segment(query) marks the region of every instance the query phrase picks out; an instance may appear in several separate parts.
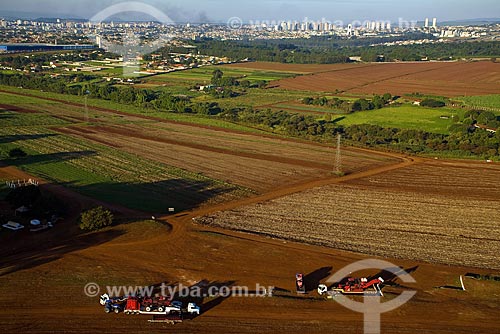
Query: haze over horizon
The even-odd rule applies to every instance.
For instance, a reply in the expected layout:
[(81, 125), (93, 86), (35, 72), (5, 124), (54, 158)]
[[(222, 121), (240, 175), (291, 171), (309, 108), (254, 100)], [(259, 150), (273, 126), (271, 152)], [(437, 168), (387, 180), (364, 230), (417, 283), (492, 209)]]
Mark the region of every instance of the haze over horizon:
[[(479, 0), (472, 2), (468, 0), (443, 0), (436, 4), (434, 0), (422, 0), (409, 3), (398, 0), (362, 0), (358, 1), (342, 0), (261, 0), (230, 2), (222, 0), (186, 0), (180, 1), (146, 0), (141, 2), (151, 5), (168, 15), (173, 21), (182, 22), (204, 23), (213, 22), (225, 22), (232, 17), (239, 17), (246, 22), (251, 22), (267, 20), (302, 20), (307, 17), (312, 20), (320, 20), (324, 18), (331, 21), (338, 20), (350, 21), (355, 20), (389, 20), (396, 21), (400, 18), (421, 21), (427, 17), (436, 17), (441, 22), (446, 21), (485, 18), (490, 18), (500, 12), (500, 0)], [(111, 5), (127, 1), (107, 0), (68, 0), (63, 2), (58, 0), (39, 1), (35, 0), (4, 0), (0, 12), (0, 16), (13, 16), (17, 15), (21, 18), (28, 18), (51, 17), (88, 19), (107, 7)], [(131, 12), (121, 17), (128, 20), (141, 19), (148, 19), (143, 15), (138, 15)]]

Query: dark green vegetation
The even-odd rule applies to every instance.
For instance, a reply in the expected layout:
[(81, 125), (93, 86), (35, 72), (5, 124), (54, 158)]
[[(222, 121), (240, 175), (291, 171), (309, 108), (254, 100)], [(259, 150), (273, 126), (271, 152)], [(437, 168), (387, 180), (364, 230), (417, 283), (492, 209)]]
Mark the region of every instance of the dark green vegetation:
[(409, 153), (434, 154), (444, 153), (459, 156), (493, 157), (498, 156), (498, 149), (500, 145), (500, 133), (495, 134), (470, 126), (459, 130), (454, 127), (453, 134), (438, 134), (415, 129), (403, 129), (382, 127), (377, 125), (361, 124), (346, 126), (339, 125), (337, 120), (330, 121), (318, 119), (312, 116), (297, 115), (282, 111), (281, 112), (263, 111), (248, 109), (225, 111), (219, 116), (232, 121), (260, 127), (269, 131), (290, 136), (332, 142), (337, 134), (341, 134), (343, 138), (352, 144), (383, 148)]
[(422, 101), (420, 105), (424, 107), (437, 108), (441, 108), (446, 106), (446, 103), (443, 101), (438, 100), (434, 99), (427, 98)]
[(10, 158), (18, 158), (27, 156), (27, 154), (25, 151), (20, 148), (13, 148), (15, 149), (11, 149), (8, 154)]
[(29, 208), (30, 208), (30, 214), (45, 219), (50, 219), (53, 214), (57, 213), (61, 214), (64, 213), (66, 206), (51, 194), (46, 192), (42, 192), (38, 186), (30, 185), (28, 186), (18, 187), (14, 189), (10, 189), (5, 196), (5, 201), (10, 204), (10, 205), (13, 210), (11, 211), (13, 216), (12, 219), (15, 219), (14, 210), (23, 206)]
[(301, 101), (306, 105), (314, 105), (324, 107), (328, 107), (341, 112), (348, 113), (378, 109), (380, 109), (389, 104), (393, 99), (391, 94), (387, 93), (382, 96), (376, 95), (369, 100), (365, 99), (358, 99), (353, 101), (349, 100), (341, 99), (336, 97), (329, 99), (326, 97), (320, 97), (316, 98), (312, 97), (306, 97)]
[[(408, 61), (419, 61), (423, 59), (448, 60), (460, 58), (499, 56), (500, 52), (499, 42), (442, 43), (404, 46), (369, 46), (374, 43), (383, 43), (393, 41), (393, 39), (361, 39), (345, 40), (328, 37), (314, 37), (316, 38), (292, 40), (286, 42), (280, 41), (225, 41), (205, 40), (194, 44), (202, 54), (209, 54), (219, 56), (224, 56), (239, 60), (248, 58), (252, 60), (304, 64), (318, 64), (343, 63), (350, 62), (349, 57), (361, 56), (364, 61), (391, 61), (395, 60)], [(419, 36), (411, 36), (411, 38), (419, 37), (433, 39), (432, 35), (423, 35)], [(164, 52), (171, 52), (167, 48)]]
[(81, 230), (88, 231), (96, 231), (101, 229), (105, 227), (112, 226), (114, 217), (112, 213), (108, 210), (100, 206), (95, 208), (94, 208), (81, 213), (79, 226)]

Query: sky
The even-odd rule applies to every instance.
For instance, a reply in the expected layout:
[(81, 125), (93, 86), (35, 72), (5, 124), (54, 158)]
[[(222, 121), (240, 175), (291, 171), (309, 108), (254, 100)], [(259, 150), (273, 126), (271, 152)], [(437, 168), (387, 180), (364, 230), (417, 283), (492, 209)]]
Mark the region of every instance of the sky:
[[(495, 18), (500, 17), (500, 0), (418, 0), (414, 1), (394, 0), (254, 0), (247, 1), (231, 0), (145, 0), (140, 2), (153, 6), (164, 13), (175, 22), (191, 22), (195, 23), (210, 22), (226, 22), (233, 17), (239, 17), (245, 22), (255, 22), (269, 20), (302, 20), (307, 17), (312, 20), (320, 20), (324, 18), (330, 21), (341, 20), (345, 21), (360, 20), (390, 20), (395, 22), (400, 18), (410, 21), (415, 20), (422, 21), (427, 17), (431, 18), (436, 17), (441, 21), (483, 18)], [(119, 0), (0, 0), (0, 16), (13, 16), (17, 14), (27, 17), (44, 17), (81, 18), (88, 19), (111, 5), (127, 1)], [(128, 13), (126, 19), (134, 19), (134, 14)]]

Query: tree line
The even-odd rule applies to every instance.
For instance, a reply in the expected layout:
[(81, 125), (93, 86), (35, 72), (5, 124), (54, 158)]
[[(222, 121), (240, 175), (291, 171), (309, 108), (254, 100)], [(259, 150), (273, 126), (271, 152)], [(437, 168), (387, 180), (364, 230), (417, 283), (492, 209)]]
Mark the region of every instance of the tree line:
[[(390, 46), (380, 45), (376, 46), (364, 45), (367, 41), (363, 39), (343, 40), (332, 38), (319, 37), (315, 38), (291, 40), (286, 43), (271, 40), (239, 41), (224, 41), (208, 39), (193, 42), (201, 54), (208, 54), (221, 57), (226, 56), (234, 60), (250, 59), (256, 61), (265, 61), (285, 63), (318, 64), (343, 63), (351, 62), (350, 57), (361, 57), (363, 61), (421, 61), (426, 58), (437, 60), (448, 60), (460, 58), (480, 57), (495, 57), (499, 55), (499, 42), (495, 41), (433, 43), (418, 45), (396, 45)], [(376, 41), (369, 39), (373, 43), (383, 43), (383, 40), (377, 39)]]
[(349, 113), (361, 111), (380, 109), (389, 104), (393, 99), (392, 95), (388, 93), (381, 96), (376, 94), (371, 100), (363, 99), (359, 99), (354, 101), (344, 100), (336, 97), (329, 99), (326, 97), (307, 97), (302, 100), (302, 103), (306, 105), (313, 105), (325, 107), (329, 107), (335, 110), (339, 110), (344, 113)]

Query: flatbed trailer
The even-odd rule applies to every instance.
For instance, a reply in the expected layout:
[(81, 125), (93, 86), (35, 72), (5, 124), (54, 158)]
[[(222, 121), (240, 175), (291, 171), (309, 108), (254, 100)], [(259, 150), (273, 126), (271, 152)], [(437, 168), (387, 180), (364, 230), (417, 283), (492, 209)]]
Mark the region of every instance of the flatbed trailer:
[(152, 319), (148, 320), (148, 322), (153, 323), (160, 323), (175, 324), (182, 323), (183, 321), (183, 317), (179, 315), (154, 315)]

